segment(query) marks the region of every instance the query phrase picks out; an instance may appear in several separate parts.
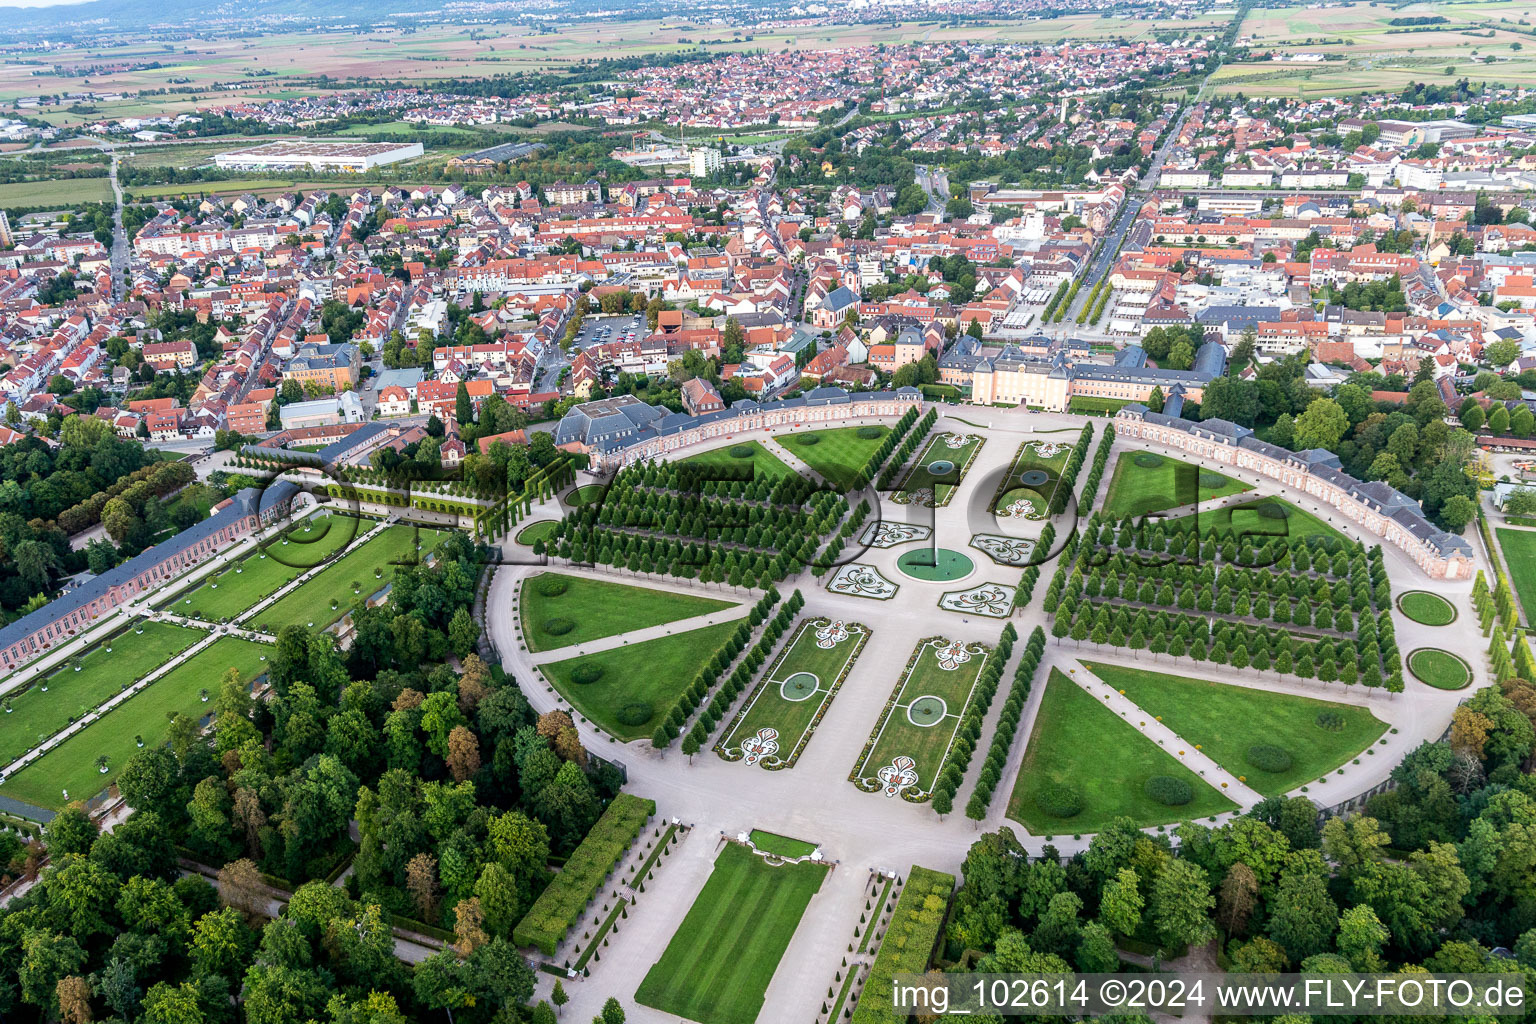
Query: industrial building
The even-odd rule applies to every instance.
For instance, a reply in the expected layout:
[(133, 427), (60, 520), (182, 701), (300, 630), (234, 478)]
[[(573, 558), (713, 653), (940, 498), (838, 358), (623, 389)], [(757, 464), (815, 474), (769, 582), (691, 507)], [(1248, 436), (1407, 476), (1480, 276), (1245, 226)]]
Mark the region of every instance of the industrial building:
[(283, 140), (234, 150), (215, 155), (215, 166), (227, 170), (284, 170), (303, 169), (334, 172), (364, 172), (375, 167), (423, 156), (422, 143), (329, 142), (301, 140)]

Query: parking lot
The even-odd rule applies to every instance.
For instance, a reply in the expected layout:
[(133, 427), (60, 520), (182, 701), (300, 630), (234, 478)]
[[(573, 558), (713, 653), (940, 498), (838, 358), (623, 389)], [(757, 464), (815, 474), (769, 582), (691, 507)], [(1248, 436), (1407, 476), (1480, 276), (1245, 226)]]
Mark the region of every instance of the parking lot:
[(645, 314), (613, 315), (588, 315), (584, 320), (575, 342), (577, 349), (585, 349), (591, 346), (619, 341), (636, 341), (644, 337), (647, 331)]

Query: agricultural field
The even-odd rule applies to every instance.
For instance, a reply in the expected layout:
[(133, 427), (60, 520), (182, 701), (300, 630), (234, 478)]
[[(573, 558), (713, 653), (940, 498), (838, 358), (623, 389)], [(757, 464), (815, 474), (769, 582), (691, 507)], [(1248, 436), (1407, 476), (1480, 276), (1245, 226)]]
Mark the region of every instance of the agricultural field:
[(1140, 516), (1198, 502), (1204, 502), (1250, 490), (1251, 486), (1224, 474), (1153, 452), (1143, 451), (1122, 452), (1116, 462), (1105, 499), (1104, 514), (1115, 519)]
[[(1143, 827), (1223, 813), (1237, 806), (1058, 670), (1052, 668), (1007, 809), (1008, 817), (1025, 825), (1034, 835), (1095, 832), (1118, 817), (1125, 816)], [(1171, 806), (1148, 794), (1148, 785), (1154, 777), (1183, 783), (1189, 795), (1185, 802)]]
[(960, 724), (976, 682), (992, 650), (988, 647), (935, 637), (920, 641), (893, 693), (892, 702), (871, 737), (867, 751), (855, 765), (850, 778), (863, 789), (893, 797), (908, 790), (921, 797), (930, 793)]
[(779, 437), (777, 441), (833, 486), (849, 487), (890, 430), (882, 424), (798, 432)]
[(773, 664), (768, 668), (740, 712), (723, 734), (715, 749), (726, 760), (743, 759), (767, 769), (792, 767), (801, 749), (834, 697), (836, 689), (852, 667), (871, 633), (867, 626), (820, 619), (805, 619)]
[(530, 651), (547, 651), (709, 613), (732, 607), (734, 602), (587, 578), (582, 576), (548, 572), (524, 580), (519, 601), (523, 635)]
[(703, 1024), (753, 1024), (762, 1009), (765, 993), (805, 911), (827, 874), (827, 866), (808, 862), (773, 866), (744, 846), (731, 842), (722, 850), (709, 877), (674, 936), (635, 994), (637, 1003)]
[[(1363, 707), (1211, 681), (1084, 661), (1084, 666), (1106, 684), (1120, 691), (1149, 715), (1155, 716), (1187, 742), (1200, 745), (1205, 754), (1265, 796), (1278, 795), (1326, 775), (1368, 749), (1385, 731), (1388, 726)], [(1283, 756), (1271, 752), (1253, 753), (1259, 747), (1277, 748)]]
[[(108, 786), (138, 749), (137, 736), (147, 745), (160, 743), (169, 731), (168, 717), (174, 713), (203, 716), (208, 712), (201, 695), (206, 689), (210, 701), (216, 695), (223, 675), (231, 668), (238, 669), (243, 680), (250, 683), (265, 671), (263, 659), (273, 648), (236, 637), (222, 637), (186, 661), (1, 784), (0, 794), (47, 808), (59, 808), (71, 800), (88, 798)], [(108, 770), (103, 773), (97, 766), (98, 757), (107, 756)]]
[(203, 632), (169, 623), (143, 622), (141, 634), (132, 629), (95, 648), (81, 659), (79, 672), (68, 664), (5, 701), (5, 711), (0, 716), (0, 765), (8, 764), (68, 725), (71, 718), (92, 709), (206, 636)]
[(207, 580), (191, 592), (177, 597), (165, 610), (209, 621), (224, 621), (232, 619), (309, 569), (321, 564), (366, 533), (374, 524), (354, 517), (333, 515), (328, 517), (311, 517), (301, 526), (289, 530), (262, 545), (261, 549)]
[(91, 178), (58, 179), (0, 184), (0, 209), (14, 209), (55, 206), (66, 209), (82, 203), (111, 201), (112, 193), (108, 177)]
[(581, 714), (624, 742), (650, 736), (666, 712), (736, 629), (740, 619), (703, 628), (539, 666), (548, 680)]
[(354, 600), (366, 597), (387, 585), (397, 565), (414, 563), (425, 556), (452, 532), (395, 523), (379, 535), (355, 547), (344, 556), (255, 616), (251, 624), (257, 629), (274, 634), (285, 625), (298, 624), (322, 630), (346, 614)]

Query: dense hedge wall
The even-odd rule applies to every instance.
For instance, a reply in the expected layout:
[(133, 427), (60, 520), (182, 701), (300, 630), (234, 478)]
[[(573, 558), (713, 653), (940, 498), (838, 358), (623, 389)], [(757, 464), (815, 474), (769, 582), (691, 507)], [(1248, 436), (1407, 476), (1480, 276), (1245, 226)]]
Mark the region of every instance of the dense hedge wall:
[(623, 793), (619, 793), (514, 930), (513, 939), (517, 946), (537, 948), (547, 956), (553, 956), (558, 945), (595, 897), (600, 887), (657, 809), (654, 801)]
[(908, 1011), (898, 1012), (892, 1008), (893, 979), (896, 974), (920, 974), (926, 971), (946, 914), (947, 906), (954, 887), (954, 876), (913, 865), (894, 911), (891, 922), (883, 937), (850, 1024), (900, 1024), (908, 1019)]

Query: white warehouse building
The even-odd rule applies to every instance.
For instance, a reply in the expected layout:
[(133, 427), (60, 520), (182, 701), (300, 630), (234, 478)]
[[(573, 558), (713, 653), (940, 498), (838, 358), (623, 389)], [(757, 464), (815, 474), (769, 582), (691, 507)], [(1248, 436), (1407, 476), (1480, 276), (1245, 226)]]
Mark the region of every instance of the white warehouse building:
[(421, 143), (328, 142), (301, 140), (282, 140), (216, 154), (215, 166), (227, 170), (281, 170), (304, 169), (319, 171), (363, 172), (376, 167), (422, 156), (424, 151)]

